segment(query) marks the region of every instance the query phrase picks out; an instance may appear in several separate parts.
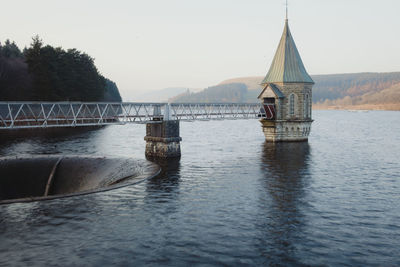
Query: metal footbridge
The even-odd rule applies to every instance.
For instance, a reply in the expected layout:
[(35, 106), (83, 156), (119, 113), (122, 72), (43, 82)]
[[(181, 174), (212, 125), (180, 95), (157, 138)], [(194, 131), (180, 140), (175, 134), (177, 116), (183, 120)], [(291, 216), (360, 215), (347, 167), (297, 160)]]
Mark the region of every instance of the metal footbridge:
[(101, 126), (106, 125), (121, 125), (131, 123), (155, 123), (164, 120), (177, 120), (184, 121), (207, 120), (246, 119), (268, 118), (272, 114), (269, 110), (274, 107), (267, 107), (260, 103), (154, 103), (115, 102), (111, 103), (81, 102), (0, 102), (0, 129), (42, 128), (53, 127)]

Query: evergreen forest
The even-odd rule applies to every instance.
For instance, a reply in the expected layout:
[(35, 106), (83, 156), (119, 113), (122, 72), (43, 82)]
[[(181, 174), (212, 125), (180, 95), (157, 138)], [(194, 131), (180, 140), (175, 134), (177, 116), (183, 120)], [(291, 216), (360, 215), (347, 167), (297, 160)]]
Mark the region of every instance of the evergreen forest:
[(119, 91), (115, 83), (100, 74), (94, 63), (94, 59), (87, 54), (74, 49), (65, 50), (60, 47), (53, 47), (49, 45), (44, 45), (39, 36), (35, 36), (32, 40), (30, 47), (21, 51), (15, 43), (8, 40), (0, 44), (0, 101), (85, 101), (90, 102), (95, 101), (118, 102), (122, 101)]

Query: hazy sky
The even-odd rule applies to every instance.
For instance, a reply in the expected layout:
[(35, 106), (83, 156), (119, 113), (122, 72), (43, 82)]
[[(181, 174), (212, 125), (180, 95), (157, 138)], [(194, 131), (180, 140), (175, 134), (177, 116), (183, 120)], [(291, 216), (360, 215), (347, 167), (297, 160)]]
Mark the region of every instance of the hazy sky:
[[(100, 72), (116, 82), (125, 100), (134, 100), (136, 96), (148, 91), (171, 87), (203, 88), (233, 77), (265, 75), (270, 65), (283, 30), (285, 11), (285, 0), (114, 0), (100, 1), (71, 0), (65, 1), (47, 0), (5, 1), (1, 0), (0, 40), (12, 39), (22, 48), (30, 44), (32, 35), (39, 34), (44, 43), (65, 48), (76, 48), (93, 56)], [(359, 72), (381, 72), (400, 71), (400, 0), (289, 0), (289, 21), (291, 30), (307, 70), (311, 74), (321, 74)]]

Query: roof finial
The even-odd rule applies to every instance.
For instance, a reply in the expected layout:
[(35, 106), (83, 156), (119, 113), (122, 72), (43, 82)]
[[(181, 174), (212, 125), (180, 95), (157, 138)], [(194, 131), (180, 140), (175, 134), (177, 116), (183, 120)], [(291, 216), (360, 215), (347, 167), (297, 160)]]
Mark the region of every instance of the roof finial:
[(286, 22), (288, 19), (288, 0), (286, 0)]

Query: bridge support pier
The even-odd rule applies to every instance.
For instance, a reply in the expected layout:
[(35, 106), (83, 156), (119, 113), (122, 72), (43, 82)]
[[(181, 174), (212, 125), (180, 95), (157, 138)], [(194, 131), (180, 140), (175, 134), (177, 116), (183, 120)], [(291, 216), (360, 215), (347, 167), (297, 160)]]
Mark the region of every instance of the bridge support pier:
[(160, 122), (155, 121), (146, 124), (146, 135), (143, 139), (146, 141), (146, 145), (145, 154), (147, 158), (180, 158), (181, 154), (180, 146), (180, 142), (182, 139), (179, 135), (179, 120), (165, 120)]

